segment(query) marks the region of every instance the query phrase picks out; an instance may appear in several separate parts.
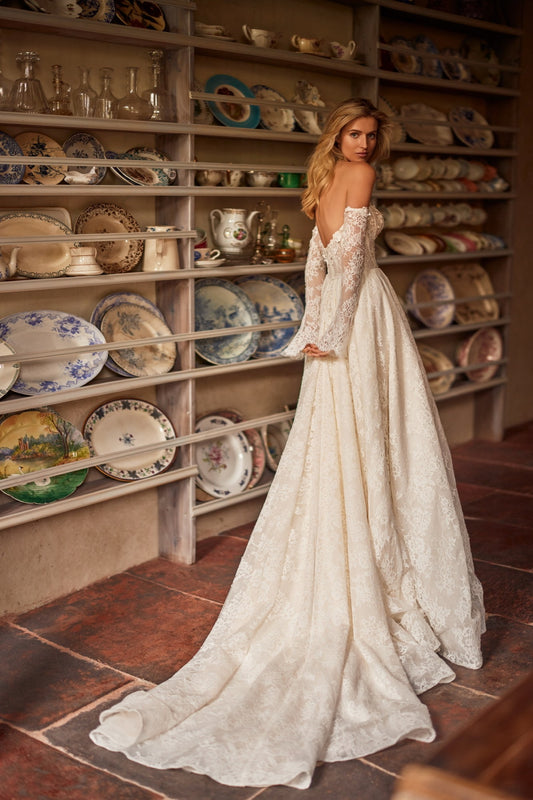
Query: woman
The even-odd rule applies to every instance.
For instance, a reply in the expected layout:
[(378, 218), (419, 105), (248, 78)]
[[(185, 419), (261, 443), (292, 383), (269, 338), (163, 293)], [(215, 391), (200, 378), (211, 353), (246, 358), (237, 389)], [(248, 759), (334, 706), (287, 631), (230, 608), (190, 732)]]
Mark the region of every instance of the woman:
[(168, 681), (148, 692), (136, 692), (102, 715), (101, 724), (91, 735), (96, 744), (123, 752), (131, 759), (158, 768), (182, 767), (231, 785), (308, 787), (317, 761), (350, 760), (387, 747), (405, 737), (431, 742), (435, 735), (428, 712), (416, 695), (455, 676), (445, 659), (472, 668), (481, 667), (480, 638), (484, 625), (481, 587), (476, 578), (452, 472), (450, 457), (412, 335), (396, 295), (374, 259), (374, 240), (382, 225), (378, 211), (369, 205), (374, 179), (372, 160), (387, 154), (390, 122), (367, 100), (349, 99), (332, 112), (310, 164), (303, 208), (315, 221), (306, 268), (306, 314), (286, 354), (306, 353), (307, 360), (294, 424), (278, 470), (219, 619), (198, 654)]

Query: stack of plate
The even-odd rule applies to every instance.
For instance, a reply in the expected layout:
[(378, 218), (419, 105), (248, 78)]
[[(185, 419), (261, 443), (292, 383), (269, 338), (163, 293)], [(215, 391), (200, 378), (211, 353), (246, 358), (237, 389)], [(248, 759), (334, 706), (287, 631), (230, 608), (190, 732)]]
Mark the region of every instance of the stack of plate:
[[(153, 163), (149, 166), (121, 167), (111, 166), (111, 171), (126, 183), (142, 186), (168, 186), (175, 181), (177, 173), (174, 168), (159, 166)], [(116, 158), (132, 160), (147, 160), (151, 162), (162, 162), (169, 161), (168, 156), (156, 149), (143, 146), (132, 147), (124, 153), (119, 154), (112, 151), (106, 151), (106, 157), (112, 159)]]

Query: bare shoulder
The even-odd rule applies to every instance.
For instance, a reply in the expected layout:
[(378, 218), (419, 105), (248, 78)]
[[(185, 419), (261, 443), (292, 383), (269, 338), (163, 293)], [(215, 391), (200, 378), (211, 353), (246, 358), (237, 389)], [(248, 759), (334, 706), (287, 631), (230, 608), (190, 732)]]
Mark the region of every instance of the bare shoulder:
[(375, 170), (371, 165), (365, 162), (341, 162), (339, 165), (338, 176), (339, 180), (342, 184), (346, 194), (346, 204), (355, 207), (361, 207), (369, 205), (373, 187), (375, 180)]

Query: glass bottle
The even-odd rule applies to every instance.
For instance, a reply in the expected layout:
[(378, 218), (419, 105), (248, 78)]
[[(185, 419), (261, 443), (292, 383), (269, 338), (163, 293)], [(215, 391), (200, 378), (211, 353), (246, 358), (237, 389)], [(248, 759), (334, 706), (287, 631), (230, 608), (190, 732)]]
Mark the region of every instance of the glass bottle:
[(151, 88), (142, 93), (143, 98), (151, 103), (152, 109), (151, 120), (170, 121), (173, 119), (172, 111), (171, 98), (166, 86), (166, 80), (164, 68), (164, 52), (160, 49), (149, 50), (149, 55), (152, 61), (151, 68)]
[(103, 67), (100, 69), (101, 91), (95, 101), (94, 112), (94, 116), (99, 118), (108, 119), (116, 118), (117, 99), (113, 94), (110, 87), (113, 73), (113, 68), (109, 67)]
[(53, 94), (48, 101), (48, 109), (50, 114), (65, 115), (72, 115), (70, 96), (70, 85), (63, 81), (62, 72), (63, 66), (56, 64), (52, 66), (52, 76)]
[(90, 71), (88, 67), (79, 66), (80, 80), (79, 86), (72, 92), (72, 100), (73, 112), (75, 116), (84, 117), (91, 117), (94, 115), (95, 103), (97, 94), (90, 84)]
[(149, 120), (152, 114), (152, 106), (150, 102), (139, 95), (137, 91), (137, 85), (138, 67), (126, 67), (128, 91), (125, 96), (119, 99), (117, 103), (117, 117), (122, 119)]
[(16, 79), (11, 90), (10, 101), (10, 110), (25, 113), (44, 113), (48, 112), (48, 105), (39, 79), (34, 76), (34, 65), (40, 60), (38, 54), (33, 51), (22, 51), (17, 54), (16, 59), (22, 70), (22, 77)]

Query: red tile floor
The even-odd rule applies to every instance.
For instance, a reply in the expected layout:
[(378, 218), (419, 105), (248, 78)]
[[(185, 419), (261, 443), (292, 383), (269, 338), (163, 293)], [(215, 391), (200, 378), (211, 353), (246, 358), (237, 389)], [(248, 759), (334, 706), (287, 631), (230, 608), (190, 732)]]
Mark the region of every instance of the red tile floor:
[[(177, 770), (159, 771), (143, 767), (91, 744), (87, 732), (95, 726), (99, 712), (129, 691), (163, 681), (192, 656), (215, 621), (252, 527), (244, 526), (199, 542), (197, 564), (186, 568), (159, 558), (24, 614), (0, 621), (2, 664), (0, 670), (0, 800), (162, 800), (167, 797), (176, 800), (282, 800), (302, 797), (299, 791), (281, 787), (261, 789), (224, 787), (205, 777)], [(366, 758), (318, 767), (306, 798), (345, 800), (384, 800), (390, 798), (396, 776), (407, 762), (426, 760), (442, 741), (531, 669), (533, 644), (533, 423), (509, 431), (502, 443), (469, 443), (453, 449), (457, 480), (470, 535), (477, 572), (484, 585), (489, 627), (483, 641), (485, 665), (479, 672), (458, 668), (456, 682), (432, 689), (424, 695), (438, 733), (438, 742), (429, 744), (407, 741)]]

